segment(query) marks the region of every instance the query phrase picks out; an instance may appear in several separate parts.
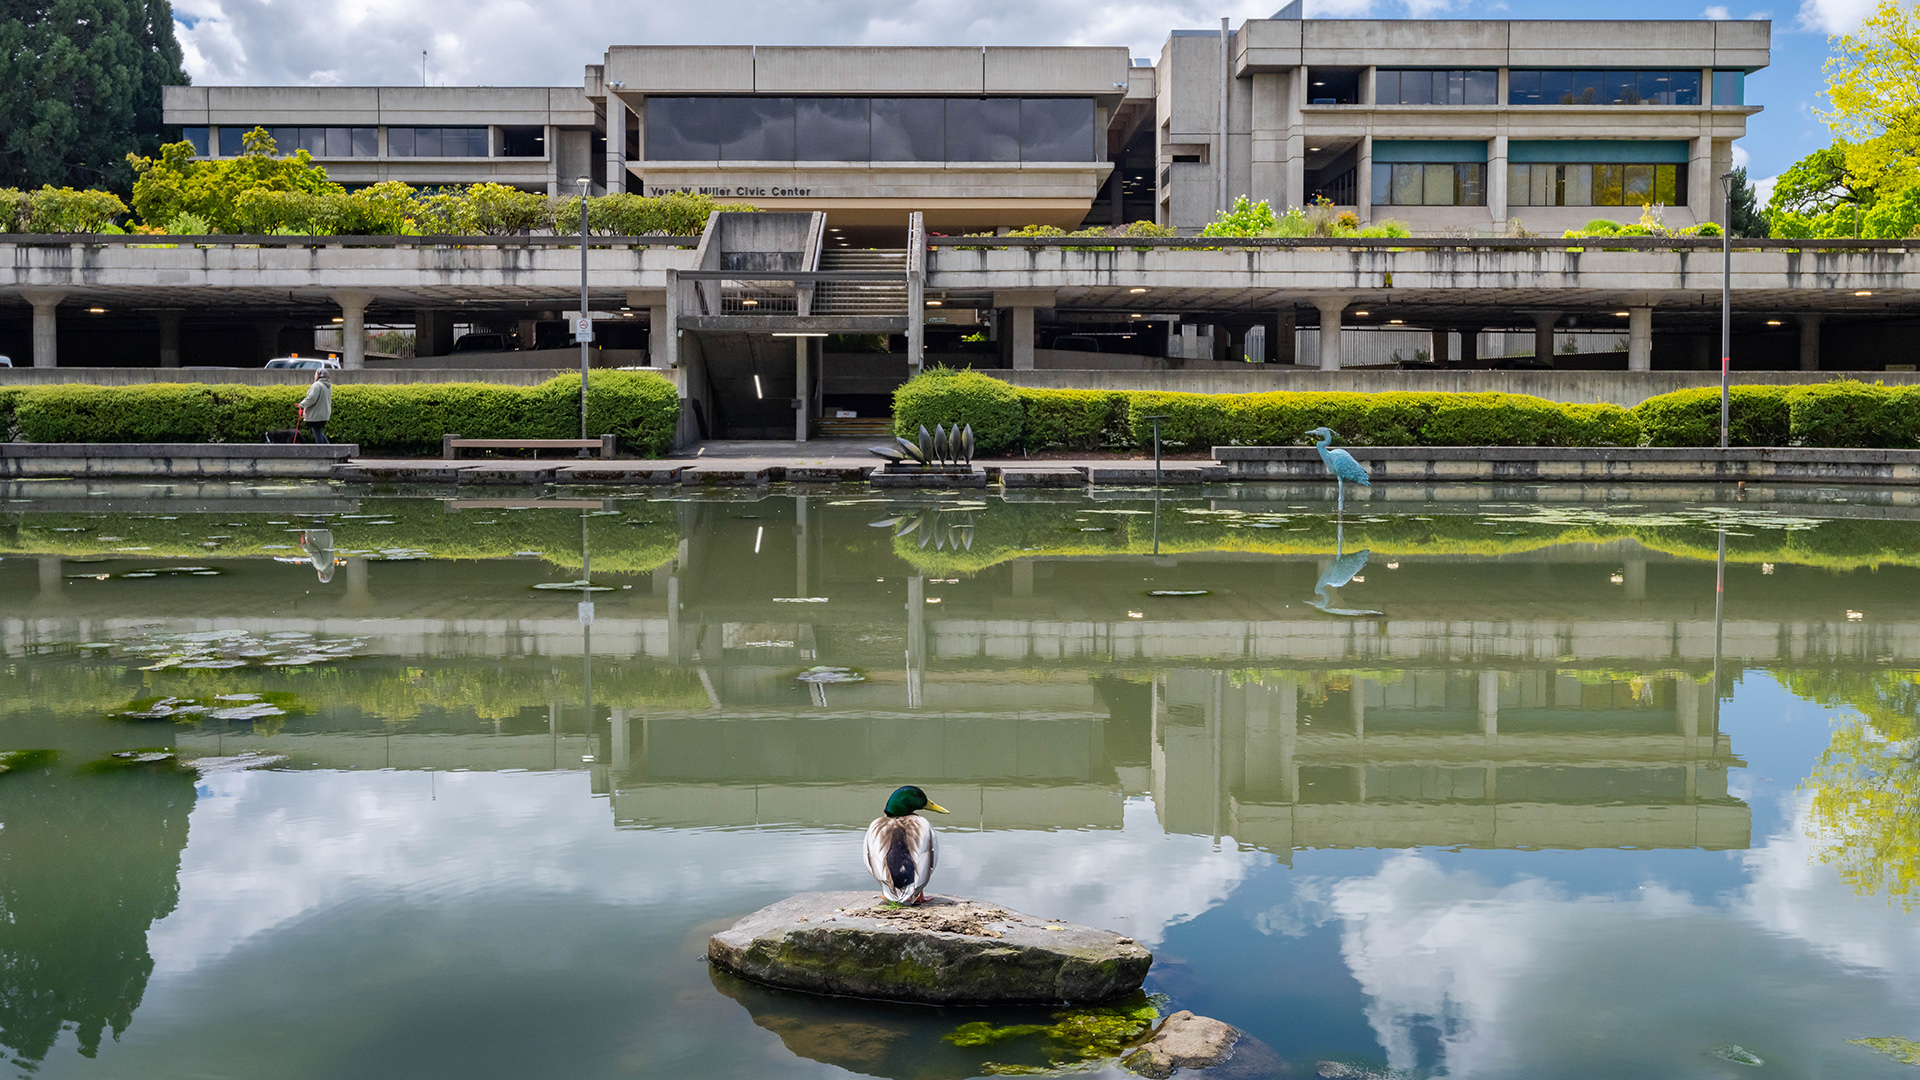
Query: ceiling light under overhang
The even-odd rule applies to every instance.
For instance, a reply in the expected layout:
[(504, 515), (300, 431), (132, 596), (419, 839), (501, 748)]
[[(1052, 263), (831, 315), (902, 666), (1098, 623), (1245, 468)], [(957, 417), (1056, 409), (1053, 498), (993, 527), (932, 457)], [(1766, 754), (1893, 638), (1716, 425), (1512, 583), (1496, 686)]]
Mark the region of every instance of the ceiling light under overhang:
[(1148, 291), (1146, 287), (1134, 287), (1128, 290), (1130, 294), (1142, 294)]
[(1857, 297), (1867, 297), (1872, 295), (1872, 292), (1868, 290), (1857, 290), (1852, 294)]
[(1782, 320), (1767, 320), (1765, 325), (1776, 327), (1783, 325)]

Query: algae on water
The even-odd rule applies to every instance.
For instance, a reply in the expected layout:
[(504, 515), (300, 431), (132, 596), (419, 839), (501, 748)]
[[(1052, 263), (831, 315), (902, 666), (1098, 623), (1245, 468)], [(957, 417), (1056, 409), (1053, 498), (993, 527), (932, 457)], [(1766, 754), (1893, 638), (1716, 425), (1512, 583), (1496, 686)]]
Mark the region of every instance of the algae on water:
[(1152, 1030), (1166, 1001), (1163, 996), (1138, 993), (1114, 1005), (1065, 1009), (1052, 1013), (1052, 1024), (995, 1025), (984, 1020), (962, 1024), (943, 1039), (958, 1047), (988, 1047), (1023, 1039), (1039, 1039), (1039, 1052), (1048, 1060), (1048, 1066), (988, 1062), (982, 1067), (988, 1075), (1037, 1074), (1091, 1060), (1115, 1057)]
[(1908, 1065), (1920, 1066), (1920, 1041), (1901, 1037), (1875, 1037), (1849, 1040), (1850, 1044), (1862, 1046), (1877, 1051)]

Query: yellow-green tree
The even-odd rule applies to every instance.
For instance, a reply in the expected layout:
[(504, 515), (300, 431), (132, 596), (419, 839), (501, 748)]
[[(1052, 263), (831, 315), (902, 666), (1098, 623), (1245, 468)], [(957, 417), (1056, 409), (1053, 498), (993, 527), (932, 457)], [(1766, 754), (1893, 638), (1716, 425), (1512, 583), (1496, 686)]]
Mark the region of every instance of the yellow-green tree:
[(1860, 895), (1882, 895), (1910, 910), (1920, 901), (1920, 671), (1861, 673), (1826, 672), (1792, 676), (1787, 683), (1795, 693), (1831, 707), (1852, 708), (1853, 714), (1841, 720), (1804, 786), (1812, 793), (1809, 834), (1822, 861), (1832, 865)]

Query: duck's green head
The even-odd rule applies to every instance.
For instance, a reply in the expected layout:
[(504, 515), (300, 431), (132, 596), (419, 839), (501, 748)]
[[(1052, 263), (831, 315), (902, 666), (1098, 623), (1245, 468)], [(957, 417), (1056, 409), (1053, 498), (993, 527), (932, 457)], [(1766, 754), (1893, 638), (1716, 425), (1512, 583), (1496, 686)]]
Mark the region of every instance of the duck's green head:
[(890, 796), (886, 804), (884, 814), (889, 817), (903, 817), (919, 810), (925, 809), (944, 814), (950, 812), (930, 801), (922, 789), (911, 785), (898, 788)]

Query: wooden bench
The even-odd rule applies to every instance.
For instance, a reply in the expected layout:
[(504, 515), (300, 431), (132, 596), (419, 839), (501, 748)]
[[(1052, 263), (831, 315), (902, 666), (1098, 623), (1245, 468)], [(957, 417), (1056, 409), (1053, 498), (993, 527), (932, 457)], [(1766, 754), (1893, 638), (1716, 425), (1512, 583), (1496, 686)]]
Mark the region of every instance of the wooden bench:
[(456, 460), (460, 449), (532, 449), (536, 458), (541, 450), (598, 450), (601, 458), (614, 458), (616, 448), (616, 435), (604, 434), (597, 439), (496, 439), (464, 438), (457, 434), (443, 435), (443, 460)]

